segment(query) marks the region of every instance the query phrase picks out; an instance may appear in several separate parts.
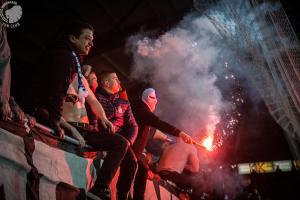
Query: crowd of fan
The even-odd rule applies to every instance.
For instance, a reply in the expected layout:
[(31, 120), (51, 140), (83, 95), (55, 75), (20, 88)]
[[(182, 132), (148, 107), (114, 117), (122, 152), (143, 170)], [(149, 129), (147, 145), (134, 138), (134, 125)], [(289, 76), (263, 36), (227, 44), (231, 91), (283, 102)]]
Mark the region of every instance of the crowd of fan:
[[(149, 170), (148, 162), (144, 154), (145, 148), (150, 136), (150, 127), (161, 130), (156, 133), (157, 137), (164, 140), (171, 140), (165, 133), (175, 136), (179, 146), (189, 145), (192, 147), (193, 140), (189, 135), (168, 123), (161, 120), (153, 113), (156, 107), (157, 101), (155, 90), (151, 87), (144, 90), (134, 106), (131, 105), (115, 71), (106, 71), (96, 74), (90, 65), (82, 65), (84, 57), (89, 54), (90, 49), (94, 46), (93, 41), (94, 28), (85, 22), (73, 21), (66, 25), (63, 33), (59, 40), (53, 42), (42, 54), (33, 66), (28, 67), (27, 71), (30, 77), (24, 74), (24, 81), (14, 98), (10, 95), (11, 72), (10, 60), (11, 56), (6, 29), (0, 21), (0, 85), (0, 116), (2, 121), (13, 120), (23, 122), (27, 119), (32, 127), (38, 122), (52, 129), (56, 137), (63, 138), (67, 135), (78, 140), (81, 148), (89, 145), (95, 152), (106, 151), (107, 154), (101, 167), (97, 172), (97, 179), (94, 185), (87, 193), (90, 198), (99, 199), (111, 199), (109, 185), (120, 166), (120, 172), (117, 185), (117, 194), (118, 200), (135, 199), (144, 199), (145, 188)], [(161, 176), (178, 184), (183, 180), (188, 179), (182, 172), (185, 168), (192, 173), (197, 171), (199, 167), (197, 152), (194, 148), (188, 148), (186, 155), (182, 156), (182, 163), (175, 167), (168, 160), (171, 154), (166, 156), (161, 168), (156, 171)], [(133, 196), (129, 194), (132, 185), (134, 185)], [(170, 150), (175, 152), (177, 147)], [(183, 188), (189, 186), (182, 184)]]

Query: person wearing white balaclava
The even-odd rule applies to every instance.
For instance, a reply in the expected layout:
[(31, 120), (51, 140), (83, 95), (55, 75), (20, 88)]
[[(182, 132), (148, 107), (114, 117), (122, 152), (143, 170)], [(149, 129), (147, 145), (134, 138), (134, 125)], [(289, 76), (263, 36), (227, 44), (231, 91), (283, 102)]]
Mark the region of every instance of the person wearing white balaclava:
[[(147, 88), (142, 92), (141, 98), (133, 108), (134, 115), (139, 127), (139, 130), (137, 138), (133, 145), (133, 149), (135, 152), (138, 159), (138, 170), (135, 181), (134, 186), (134, 199), (137, 200), (144, 199), (144, 194), (145, 190), (148, 171), (148, 164), (144, 162), (142, 153), (149, 139), (150, 135), (150, 127), (155, 128), (163, 132), (182, 138), (183, 141), (187, 143), (192, 143), (192, 139), (189, 135), (175, 127), (164, 121), (163, 121), (153, 113), (157, 105), (158, 101), (155, 90), (152, 88)], [(168, 139), (167, 135), (162, 135), (163, 139)]]
[(142, 101), (147, 105), (151, 112), (154, 112), (155, 109), (158, 101), (157, 100), (155, 90), (152, 88), (148, 88), (144, 90), (142, 94)]

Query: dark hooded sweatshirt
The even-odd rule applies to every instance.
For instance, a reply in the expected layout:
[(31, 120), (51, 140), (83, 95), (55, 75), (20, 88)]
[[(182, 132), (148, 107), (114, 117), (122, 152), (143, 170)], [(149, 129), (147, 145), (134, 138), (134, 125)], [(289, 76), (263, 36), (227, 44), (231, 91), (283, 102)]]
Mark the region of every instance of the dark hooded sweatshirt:
[(150, 127), (152, 127), (158, 129), (163, 132), (176, 136), (179, 136), (180, 130), (173, 126), (168, 123), (161, 120), (153, 113), (150, 110), (146, 104), (142, 101), (138, 101), (133, 108), (133, 113), (138, 124), (139, 128), (139, 130), (137, 138), (134, 144), (133, 143), (133, 148), (136, 154), (137, 158), (139, 158), (148, 142), (150, 135)]

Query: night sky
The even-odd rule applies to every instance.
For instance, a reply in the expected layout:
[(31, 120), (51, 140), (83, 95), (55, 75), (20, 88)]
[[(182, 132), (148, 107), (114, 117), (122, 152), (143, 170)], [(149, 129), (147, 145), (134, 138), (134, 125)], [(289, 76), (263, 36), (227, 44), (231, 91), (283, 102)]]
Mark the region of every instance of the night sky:
[[(250, 91), (248, 83), (243, 81), (241, 77), (241, 78), (234, 87), (236, 88), (228, 94), (223, 94), (223, 96), (239, 95), (243, 98), (245, 103), (238, 105), (238, 111), (241, 115), (239, 122), (234, 129), (234, 134), (228, 137), (225, 141), (222, 147), (212, 154), (225, 162), (236, 163), (265, 161), (280, 160), (293, 159), (292, 155), (287, 144), (282, 128), (275, 122), (269, 113), (265, 104), (262, 100), (254, 101), (251, 96), (259, 95), (257, 91), (251, 92)], [(291, 1), (283, 1), (282, 4), (285, 10), (298, 38), (300, 34), (300, 21), (299, 6), (297, 6)]]
[(300, 21), (299, 4), (295, 3), (295, 1), (289, 0), (282, 0), (281, 2), (285, 10), (292, 25), (299, 39), (300, 31)]

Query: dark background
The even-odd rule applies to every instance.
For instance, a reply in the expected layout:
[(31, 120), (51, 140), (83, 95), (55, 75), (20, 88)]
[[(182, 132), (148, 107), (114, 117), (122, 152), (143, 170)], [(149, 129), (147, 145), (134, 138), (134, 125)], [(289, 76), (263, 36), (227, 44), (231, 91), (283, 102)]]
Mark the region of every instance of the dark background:
[[(193, 1), (191, 0), (118, 0), (92, 0), (88, 1), (70, 0), (42, 0), (38, 1), (16, 1), (23, 7), (23, 15), (20, 21), (21, 26), (17, 28), (8, 30), (8, 36), (10, 45), (12, 52), (12, 67), (13, 71), (12, 80), (12, 88), (13, 94), (17, 94), (20, 84), (26, 85), (26, 76), (24, 82), (24, 75), (30, 68), (46, 47), (58, 38), (62, 32), (65, 23), (72, 19), (80, 19), (91, 23), (95, 28), (95, 47), (87, 58), (87, 61), (94, 66), (96, 71), (100, 71), (107, 68), (115, 70), (118, 74), (127, 89), (134, 88), (134, 82), (128, 77), (132, 60), (129, 55), (125, 53), (125, 43), (128, 36), (139, 32), (152, 31), (154, 35), (158, 35), (177, 24), (182, 17), (193, 9)], [(246, 103), (241, 106), (240, 110), (243, 117), (236, 129), (236, 134), (228, 138), (222, 147), (215, 152), (218, 157), (227, 162), (243, 162), (292, 159), (292, 157), (288, 147), (282, 130), (274, 121), (269, 114), (263, 102), (252, 102), (246, 91), (244, 96)], [(286, 0), (281, 2), (298, 37), (300, 32), (299, 19), (299, 7), (292, 0)]]

